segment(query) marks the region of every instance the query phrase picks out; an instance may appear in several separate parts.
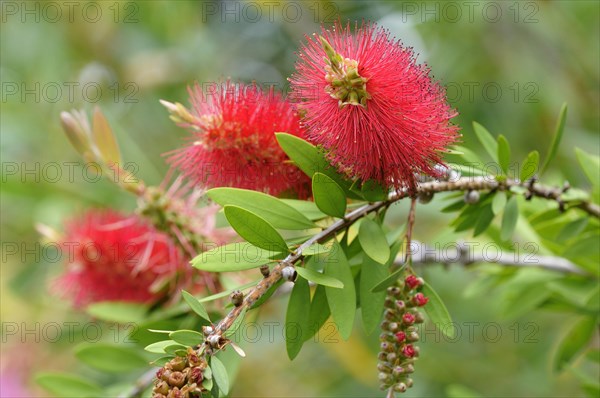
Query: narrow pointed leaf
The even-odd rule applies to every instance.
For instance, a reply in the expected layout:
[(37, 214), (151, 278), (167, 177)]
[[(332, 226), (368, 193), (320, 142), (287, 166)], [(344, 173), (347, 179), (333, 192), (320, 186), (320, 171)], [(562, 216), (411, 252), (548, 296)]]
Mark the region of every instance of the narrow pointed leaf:
[(243, 238), (254, 245), (263, 249), (284, 252), (288, 251), (287, 245), (279, 233), (266, 221), (255, 214), (240, 207), (228, 205), (224, 207), (224, 212), (227, 219), (234, 230)]
[(207, 194), (212, 200), (222, 206), (231, 205), (238, 206), (254, 213), (268, 222), (275, 228), (295, 230), (314, 228), (315, 226), (309, 219), (300, 212), (277, 198), (263, 193), (249, 190), (234, 188), (215, 188), (208, 191)]
[(326, 175), (318, 172), (313, 175), (312, 186), (314, 199), (317, 206), (320, 210), (329, 215), (334, 217), (343, 218), (345, 214), (347, 205), (346, 196), (342, 188), (333, 180)]
[(504, 208), (506, 204), (507, 200), (506, 194), (504, 191), (500, 191), (495, 194), (493, 199), (492, 202), (492, 212), (496, 215), (500, 214)]
[(363, 263), (361, 268), (360, 283), (360, 300), (363, 326), (367, 334), (371, 334), (379, 324), (383, 310), (383, 306), (385, 299), (386, 291), (372, 292), (371, 289), (389, 274), (386, 267), (372, 260), (369, 256), (363, 255)]
[(422, 286), (422, 291), (425, 296), (429, 298), (429, 302), (424, 307), (425, 311), (433, 324), (443, 333), (452, 340), (455, 336), (455, 330), (452, 326), (452, 319), (447, 309), (439, 296), (427, 282)]
[(374, 221), (368, 218), (363, 218), (360, 225), (358, 237), (362, 248), (370, 258), (381, 264), (385, 264), (390, 256), (390, 250), (384, 233), (380, 225)]
[(478, 139), (483, 146), (486, 151), (491, 157), (493, 160), (497, 160), (498, 148), (497, 142), (485, 127), (476, 122), (473, 122), (474, 131)]
[(49, 392), (55, 397), (62, 398), (71, 398), (75, 397), (79, 398), (98, 397), (105, 395), (99, 385), (89, 380), (73, 374), (49, 372), (36, 374), (35, 379), (36, 383)]
[(541, 169), (540, 174), (543, 174), (555, 156), (558, 150), (564, 132), (564, 128), (566, 120), (567, 112), (567, 105), (568, 104), (564, 103), (561, 108), (557, 122), (552, 142), (547, 156)]
[(593, 186), (596, 187), (600, 185), (600, 157), (589, 154), (578, 148), (575, 148), (576, 156), (579, 163), (585, 174)]
[(344, 287), (343, 283), (339, 280), (330, 276), (321, 273), (307, 268), (301, 267), (296, 267), (296, 271), (298, 275), (307, 280), (318, 284), (335, 288), (340, 288), (340, 289)]
[(309, 321), (309, 328), (308, 333), (304, 336), (304, 340), (307, 341), (317, 333), (325, 323), (331, 314), (324, 285), (318, 285), (313, 296), (310, 304)]
[(191, 294), (186, 291), (182, 291), (182, 295), (183, 297), (186, 302), (195, 313), (204, 319), (210, 321), (210, 318), (206, 310), (202, 304), (198, 301), (198, 299)]
[(225, 337), (229, 337), (234, 335), (239, 327), (240, 327), (244, 319), (245, 315), (247, 311), (247, 308), (244, 308), (235, 320), (230, 327), (224, 334)]
[(230, 386), (229, 379), (226, 368), (220, 360), (214, 355), (211, 359), (211, 363), (210, 368), (211, 366), (214, 381), (224, 395), (228, 395)]
[(142, 368), (147, 367), (148, 361), (135, 349), (127, 348), (120, 346), (100, 343), (94, 344), (84, 344), (77, 347), (75, 351), (75, 355), (79, 360), (96, 369), (106, 372), (117, 373), (133, 371)]
[(176, 342), (185, 346), (195, 346), (202, 343), (204, 339), (204, 334), (191, 330), (179, 330), (173, 332), (169, 334), (169, 338)]
[(272, 261), (282, 255), (278, 252), (262, 249), (248, 242), (237, 242), (226, 245), (220, 246), (200, 254), (192, 260), (192, 266), (203, 271), (216, 272), (229, 272), (245, 270), (259, 267)]
[(508, 201), (505, 207), (503, 216), (502, 220), (501, 231), (501, 239), (505, 241), (510, 239), (512, 236), (518, 220), (519, 212), (518, 206), (517, 197), (513, 195)]
[(325, 274), (340, 280), (345, 286), (341, 289), (326, 287), (326, 292), (327, 298), (333, 319), (338, 326), (339, 332), (343, 339), (347, 340), (350, 336), (353, 327), (356, 310), (356, 296), (354, 279), (347, 260), (344, 253), (338, 243), (334, 242), (335, 247), (328, 255), (324, 270)]
[(597, 327), (597, 318), (588, 316), (574, 324), (565, 337), (563, 338), (558, 347), (554, 362), (554, 370), (559, 371), (563, 370), (565, 366), (569, 364), (586, 345), (591, 339)]
[(304, 336), (308, 333), (309, 329), (310, 299), (310, 291), (307, 279), (298, 278), (295, 283), (289, 300), (287, 309), (285, 330), (286, 346), (288, 357), (292, 360), (297, 356), (300, 351), (305, 340)]
[(509, 143), (504, 135), (499, 135), (497, 140), (498, 150), (498, 155), (497, 153), (499, 163), (501, 168), (505, 175), (508, 174), (508, 170), (510, 165), (510, 159), (511, 153)]
[(539, 162), (539, 152), (535, 150), (530, 152), (524, 161), (521, 169), (520, 176), (520, 181), (525, 181), (534, 176), (538, 172)]

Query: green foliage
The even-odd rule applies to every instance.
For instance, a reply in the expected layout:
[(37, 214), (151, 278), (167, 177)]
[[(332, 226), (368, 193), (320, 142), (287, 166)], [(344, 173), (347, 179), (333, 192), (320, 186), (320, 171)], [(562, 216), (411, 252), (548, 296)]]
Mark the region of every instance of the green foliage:
[(380, 321), (386, 294), (385, 290), (372, 292), (373, 287), (388, 276), (389, 272), (386, 267), (371, 259), (370, 256), (363, 255), (360, 277), (360, 302), (363, 326), (367, 334), (373, 333)]
[(218, 357), (214, 356), (211, 359), (210, 366), (212, 371), (212, 375), (215, 382), (221, 391), (225, 395), (229, 394), (230, 385), (229, 378), (226, 367), (223, 364)]
[(100, 343), (93, 344), (84, 344), (77, 347), (75, 351), (75, 356), (81, 361), (94, 368), (105, 372), (116, 373), (128, 372), (147, 367), (148, 363), (147, 359), (139, 354), (138, 350), (132, 347), (125, 347)]
[(262, 218), (269, 223), (275, 228), (293, 230), (314, 228), (314, 224), (305, 216), (299, 211), (275, 197), (259, 192), (249, 190), (233, 188), (213, 188), (206, 193), (214, 201), (222, 206), (233, 205), (240, 207), (253, 213)]
[(504, 240), (509, 240), (512, 236), (516, 226), (518, 219), (519, 215), (518, 202), (516, 196), (511, 196), (506, 205), (504, 209), (504, 212), (502, 220), (501, 239)]
[(455, 337), (455, 329), (452, 325), (452, 319), (447, 309), (439, 296), (427, 282), (422, 287), (422, 291), (425, 296), (429, 298), (429, 302), (424, 307), (426, 313), (434, 325), (451, 340)]
[(568, 333), (563, 338), (558, 347), (554, 362), (554, 370), (557, 371), (563, 370), (583, 349), (587, 344), (598, 327), (598, 321), (596, 317), (588, 317), (581, 318), (578, 322), (573, 323), (569, 329)]
[(473, 122), (474, 131), (478, 139), (483, 146), (486, 151), (490, 156), (493, 160), (497, 160), (498, 152), (498, 145), (496, 141), (486, 128), (476, 122)]
[(193, 347), (200, 344), (204, 341), (204, 337), (201, 333), (191, 330), (179, 330), (172, 332), (168, 335), (172, 340), (184, 346), (189, 346)]
[(123, 302), (114, 302), (104, 301), (90, 304), (86, 309), (86, 312), (91, 316), (97, 319), (109, 322), (125, 323), (132, 322), (142, 322), (146, 318), (148, 309), (146, 305), (137, 303)]
[(343, 283), (339, 280), (330, 276), (321, 273), (307, 268), (301, 267), (296, 267), (296, 271), (298, 275), (307, 280), (315, 283), (321, 285), (328, 286), (334, 288), (340, 288), (340, 289), (344, 287)]
[(540, 174), (543, 174), (555, 156), (558, 150), (564, 132), (564, 128), (566, 120), (567, 110), (567, 105), (566, 103), (562, 105), (557, 122), (552, 142), (547, 156), (541, 169)]
[(349, 338), (353, 327), (356, 310), (356, 296), (354, 279), (345, 255), (338, 243), (334, 241), (334, 249), (327, 254), (324, 270), (325, 275), (332, 277), (341, 281), (344, 287), (342, 289), (330, 287), (325, 287), (326, 296), (333, 319), (338, 327), (340, 335), (346, 340)]
[(36, 374), (35, 380), (40, 386), (49, 392), (54, 396), (60, 398), (79, 398), (96, 397), (104, 395), (102, 389), (99, 385), (81, 377), (73, 374), (49, 372), (45, 372)]
[(250, 243), (262, 249), (284, 252), (288, 252), (288, 246), (284, 240), (271, 224), (255, 214), (238, 206), (227, 205), (224, 208), (225, 215), (230, 224), (242, 238), (246, 239)]
[(200, 270), (212, 272), (227, 272), (240, 271), (259, 267), (272, 261), (276, 258), (281, 257), (280, 253), (274, 251), (262, 249), (250, 243), (241, 242), (237, 242), (215, 248), (200, 254), (192, 260), (192, 265), (196, 268)]
[(390, 248), (388, 247), (385, 235), (380, 225), (374, 221), (368, 218), (364, 218), (361, 222), (358, 237), (362, 248), (369, 257), (381, 264), (385, 264), (388, 260), (390, 256)]
[(291, 293), (287, 309), (285, 330), (286, 346), (288, 357), (292, 360), (297, 356), (300, 351), (305, 340), (305, 335), (309, 333), (310, 321), (310, 291), (307, 279), (299, 278), (296, 281)]
[(511, 152), (509, 144), (505, 136), (503, 135), (499, 135), (497, 140), (497, 144), (498, 150), (497, 157), (502, 170), (504, 174), (508, 174), (510, 164)]
[(194, 312), (202, 318), (210, 322), (210, 318), (206, 310), (202, 304), (191, 294), (186, 291), (182, 291), (182, 296), (186, 302)]
[(334, 217), (343, 218), (346, 211), (346, 196), (342, 188), (332, 179), (326, 175), (319, 172), (317, 172), (313, 175), (312, 182), (312, 189), (315, 202), (318, 208), (324, 213)]

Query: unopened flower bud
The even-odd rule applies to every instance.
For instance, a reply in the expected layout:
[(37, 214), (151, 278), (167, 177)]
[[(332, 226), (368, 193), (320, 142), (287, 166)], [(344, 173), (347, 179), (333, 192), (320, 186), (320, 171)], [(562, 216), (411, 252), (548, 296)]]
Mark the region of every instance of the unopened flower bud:
[(409, 378), (408, 377), (405, 381), (406, 384), (408, 388), (411, 388), (413, 385), (413, 379)]
[(392, 352), (394, 349), (393, 345), (386, 341), (380, 344), (381, 351), (388, 352)]
[(208, 337), (208, 341), (211, 346), (214, 347), (218, 346), (220, 340), (220, 336), (218, 335), (212, 335)]
[(397, 319), (395, 312), (389, 309), (386, 309), (384, 313), (384, 318), (389, 321), (393, 321)]
[(407, 386), (405, 383), (401, 382), (394, 386), (394, 391), (397, 392), (402, 392), (400, 393), (406, 392), (407, 388)]
[(155, 386), (153, 392), (156, 394), (161, 394), (165, 395), (168, 394), (169, 390), (169, 386), (166, 381), (162, 380), (160, 380)]
[(424, 294), (419, 292), (414, 295), (412, 299), (412, 303), (417, 306), (422, 306), (426, 305), (429, 300), (429, 298), (425, 297)]
[(187, 360), (186, 358), (177, 356), (170, 361), (171, 368), (175, 371), (181, 371), (185, 368), (187, 364)]
[(214, 332), (214, 328), (211, 326), (203, 326), (202, 329), (204, 335), (207, 336), (213, 333)]
[(191, 370), (189, 378), (192, 383), (196, 383), (197, 385), (201, 385), (202, 382), (204, 377), (203, 376), (203, 370), (199, 367), (195, 367), (191, 369)]
[(401, 294), (401, 290), (400, 288), (396, 286), (391, 286), (393, 287), (389, 287), (387, 290), (388, 295), (398, 298)]
[(386, 320), (384, 320), (381, 324), (380, 326), (383, 331), (389, 331), (390, 326), (390, 322)]
[(405, 283), (407, 287), (411, 290), (423, 285), (424, 283), (423, 279), (416, 276), (412, 274), (409, 274), (405, 279)]
[(231, 293), (230, 298), (235, 307), (240, 307), (238, 306), (242, 305), (244, 296), (242, 292), (240, 290), (236, 290)]
[(402, 331), (395, 333), (396, 342), (401, 343), (405, 341), (406, 339), (406, 333)]
[(403, 356), (407, 358), (411, 358), (415, 356), (416, 352), (412, 344), (406, 344), (402, 349), (401, 351)]
[(387, 354), (386, 358), (389, 363), (391, 363), (395, 362), (397, 358), (397, 354), (392, 352)]
[(418, 198), (419, 203), (424, 204), (430, 203), (434, 195), (433, 192), (428, 192), (430, 191), (426, 192), (423, 192), (419, 193)]
[(380, 363), (377, 365), (377, 369), (381, 372), (387, 373), (391, 373), (392, 369), (386, 364), (384, 363)]
[(401, 312), (403, 312), (406, 308), (406, 303), (402, 300), (397, 300), (395, 304), (396, 309)]
[(378, 360), (381, 361), (385, 361), (387, 359), (387, 355), (389, 355), (385, 352), (379, 352), (378, 356)]
[(480, 195), (478, 191), (474, 190), (470, 190), (465, 193), (464, 198), (464, 202), (468, 204), (474, 204), (478, 202), (480, 198)]
[(392, 374), (393, 374), (394, 377), (398, 377), (406, 372), (404, 368), (400, 366), (396, 366), (393, 370)]
[(417, 324), (423, 323), (425, 319), (424, 318), (423, 316), (420, 312), (416, 312), (415, 317), (415, 323), (419, 323)]
[(415, 332), (410, 332), (407, 337), (407, 341), (414, 342), (418, 341), (420, 337), (419, 338), (419, 334)]
[(270, 274), (270, 270), (269, 266), (265, 264), (260, 267), (260, 271), (264, 278), (268, 277)]
[(380, 372), (378, 376), (379, 381), (383, 382), (387, 382), (391, 381), (391, 376), (389, 374), (382, 372)]
[(394, 322), (391, 322), (389, 325), (389, 331), (393, 333), (397, 332), (399, 328), (399, 327), (398, 323)]
[(411, 325), (415, 323), (415, 315), (409, 312), (407, 312), (402, 316), (402, 320), (404, 324), (409, 325)]
[(414, 365), (412, 364), (408, 364), (405, 366), (405, 370), (407, 374), (415, 373), (414, 372)]

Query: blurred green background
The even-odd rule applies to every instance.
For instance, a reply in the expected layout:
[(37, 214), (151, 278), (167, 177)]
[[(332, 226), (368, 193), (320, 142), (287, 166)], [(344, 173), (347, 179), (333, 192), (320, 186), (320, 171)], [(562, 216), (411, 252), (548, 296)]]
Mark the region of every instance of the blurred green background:
[[(547, 151), (560, 106), (565, 101), (569, 106), (566, 133), (546, 182), (559, 183), (566, 179), (585, 188), (585, 179), (575, 166), (574, 146), (599, 154), (600, 58), (600, 3), (593, 1), (504, 2), (300, 1), (195, 2), (181, 1), (97, 2), (30, 2), (2, 1), (0, 39), (2, 195), (1, 208), (2, 248), (1, 289), (3, 381), (9, 376), (26, 397), (45, 394), (27, 380), (35, 370), (70, 370), (74, 363), (68, 342), (49, 343), (43, 332), (49, 323), (86, 322), (86, 316), (70, 312), (65, 304), (47, 293), (48, 281), (61, 267), (40, 249), (34, 226), (38, 221), (60, 229), (63, 219), (93, 205), (134, 209), (134, 200), (84, 165), (61, 132), (58, 115), (62, 110), (101, 107), (116, 132), (126, 162), (130, 162), (136, 175), (153, 185), (160, 182), (167, 169), (162, 154), (180, 146), (186, 133), (172, 124), (158, 99), (187, 103), (186, 87), (195, 81), (208, 82), (229, 77), (287, 91), (286, 79), (294, 69), (295, 53), (304, 35), (317, 31), (321, 22), (330, 25), (339, 15), (341, 19), (377, 21), (430, 65), (433, 74), (447, 86), (449, 100), (458, 110), (464, 145), (479, 151), (470, 122), (478, 121), (493, 133), (508, 136), (515, 159), (523, 159), (530, 150)], [(550, 371), (550, 359), (557, 338), (570, 320), (542, 312), (507, 320), (499, 315), (499, 293), (462, 294), (478, 273), (457, 268), (446, 270), (431, 266), (426, 275), (442, 295), (462, 332), (457, 341), (449, 341), (437, 332), (426, 333), (413, 388), (406, 396), (464, 396), (476, 392), (484, 396), (580, 396), (579, 383), (570, 373), (557, 376)], [(377, 389), (375, 362), (377, 335), (362, 340), (360, 326), (351, 342), (309, 344), (292, 364), (287, 358), (280, 326), (273, 342), (268, 340), (266, 325), (258, 342), (245, 345), (249, 357), (242, 363), (232, 396), (363, 397), (383, 396)], [(442, 205), (422, 206), (417, 216), (416, 239), (428, 242), (443, 242), (455, 238), (443, 231), (450, 218), (437, 212)], [(269, 304), (258, 322), (283, 321), (285, 298)], [(407, 210), (404, 203), (393, 208), (391, 223), (401, 223)]]

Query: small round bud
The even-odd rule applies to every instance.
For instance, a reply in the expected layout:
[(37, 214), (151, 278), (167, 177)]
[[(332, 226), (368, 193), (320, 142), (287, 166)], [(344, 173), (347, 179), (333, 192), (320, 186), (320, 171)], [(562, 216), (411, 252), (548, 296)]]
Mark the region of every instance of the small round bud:
[(398, 343), (403, 343), (406, 339), (406, 333), (402, 331), (399, 332), (395, 334), (395, 338)]
[(422, 306), (426, 305), (429, 300), (429, 298), (425, 297), (424, 294), (419, 292), (420, 293), (416, 293), (412, 298), (412, 303), (417, 306)]
[(406, 307), (406, 303), (402, 300), (397, 300), (395, 304), (396, 309), (401, 312), (405, 311)]
[(418, 333), (416, 332), (410, 332), (407, 337), (407, 341), (414, 342), (418, 341), (419, 339), (420, 338)]
[(397, 332), (399, 328), (399, 327), (398, 323), (394, 322), (391, 322), (389, 325), (389, 331), (393, 333)]
[(423, 285), (424, 283), (423, 279), (416, 276), (412, 274), (409, 274), (405, 279), (405, 283), (406, 287), (410, 290), (412, 290)]
[(172, 371), (168, 369), (163, 369), (165, 370), (161, 373), (161, 377), (160, 378), (165, 381), (169, 381), (168, 380), (172, 373)]
[(394, 377), (398, 377), (406, 372), (404, 368), (400, 366), (396, 366), (393, 370), (392, 374), (393, 374)]
[(415, 315), (409, 312), (406, 312), (402, 317), (402, 322), (407, 325), (411, 325), (415, 323), (416, 318)]
[(213, 333), (214, 332), (214, 328), (211, 326), (203, 326), (202, 329), (204, 335), (207, 336)]
[(380, 372), (378, 376), (379, 381), (383, 382), (387, 382), (391, 381), (391, 378), (389, 374), (382, 372)]
[(407, 374), (415, 373), (414, 372), (414, 365), (412, 364), (408, 364), (405, 366), (405, 370)]
[(400, 393), (406, 392), (407, 388), (407, 386), (405, 383), (401, 382), (394, 386), (394, 391), (397, 392), (402, 392)]
[(413, 379), (409, 378), (408, 377), (405, 381), (406, 384), (408, 388), (411, 388), (413, 385)]
[(394, 300), (388, 297), (388, 298), (385, 299), (384, 303), (384, 307), (389, 308), (393, 308), (394, 306)]
[(390, 295), (396, 298), (399, 298), (402, 292), (400, 288), (396, 286), (391, 286), (393, 287), (389, 287), (387, 290), (388, 295)]
[(202, 382), (204, 377), (203, 376), (203, 370), (199, 367), (195, 367), (191, 369), (190, 376), (189, 375), (190, 382), (195, 383), (200, 386)]
[(392, 321), (396, 320), (396, 313), (393, 311), (389, 309), (386, 309), (384, 312), (384, 319), (391, 322)]
[(415, 323), (419, 323), (417, 324), (423, 323), (425, 319), (421, 313), (417, 311), (415, 315)]
[(416, 352), (412, 344), (407, 344), (402, 348), (401, 352), (404, 357), (411, 358), (415, 356)]
[(173, 387), (182, 387), (185, 383), (185, 377), (183, 373), (177, 371), (172, 373), (168, 380), (168, 384)]
[(211, 346), (214, 347), (218, 346), (220, 340), (220, 336), (218, 335), (212, 335), (208, 337), (208, 341)]
[(387, 354), (386, 359), (389, 363), (393, 363), (397, 358), (397, 354), (392, 352)]
[(282, 269), (282, 275), (283, 279), (287, 280), (292, 282), (296, 280), (297, 274), (293, 266), (287, 266)]
[(421, 192), (420, 194), (419, 192), (418, 199), (419, 203), (424, 204), (426, 204), (432, 201), (434, 195), (433, 192)]
[(379, 361), (383, 361), (387, 360), (387, 355), (389, 355), (385, 352), (379, 352), (378, 357), (378, 359)]
[(239, 290), (236, 290), (231, 293), (230, 298), (235, 307), (240, 307), (238, 306), (242, 305), (244, 297), (243, 293)]
[(270, 270), (269, 266), (265, 264), (260, 267), (260, 271), (264, 278), (268, 277), (270, 274)]
[(380, 344), (381, 351), (387, 352), (391, 352), (395, 350), (394, 349), (393, 345), (386, 341)]
[(464, 202), (468, 204), (474, 204), (478, 202), (480, 198), (480, 195), (478, 191), (472, 190), (470, 190), (465, 193), (464, 198)]
[(382, 330), (387, 331), (389, 330), (390, 326), (390, 322), (386, 320), (384, 320), (381, 324), (380, 326)]
[(378, 371), (386, 373), (391, 373), (392, 369), (387, 365), (384, 363), (379, 363), (377, 366)]

